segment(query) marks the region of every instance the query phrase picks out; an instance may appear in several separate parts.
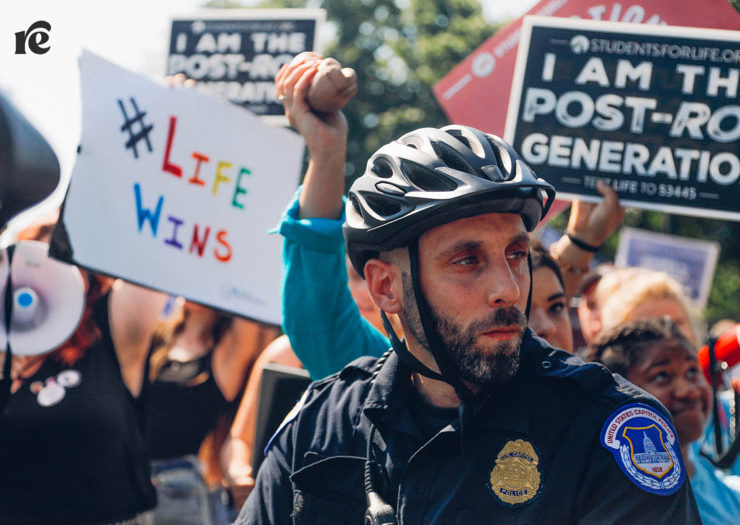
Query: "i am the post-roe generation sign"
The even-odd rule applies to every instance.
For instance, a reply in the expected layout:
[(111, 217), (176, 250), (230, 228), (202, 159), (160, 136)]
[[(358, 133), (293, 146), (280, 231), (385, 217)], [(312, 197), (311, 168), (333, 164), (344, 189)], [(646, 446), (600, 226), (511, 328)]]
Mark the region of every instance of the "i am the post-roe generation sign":
[(304, 144), (296, 133), (264, 124), (257, 116), (226, 101), (204, 96), (189, 89), (170, 89), (118, 67), (86, 51), (80, 59), (83, 112), (81, 144), (60, 221), (52, 247), (52, 255), (97, 271), (260, 321), (279, 324), (281, 319), (281, 242), (278, 236), (266, 234), (278, 221), (299, 180)]
[(535, 171), (556, 186), (559, 197), (598, 200), (596, 183), (600, 178), (616, 188), (624, 205), (698, 216), (740, 220), (740, 106), (737, 93), (740, 76), (740, 32), (690, 28), (613, 23), (527, 16), (524, 22), (505, 134)]

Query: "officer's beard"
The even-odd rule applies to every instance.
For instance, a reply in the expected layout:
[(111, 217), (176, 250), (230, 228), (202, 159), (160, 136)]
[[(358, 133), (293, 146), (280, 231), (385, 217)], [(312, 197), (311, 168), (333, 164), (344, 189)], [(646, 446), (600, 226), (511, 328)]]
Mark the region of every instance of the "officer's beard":
[[(483, 319), (473, 321), (464, 329), (432, 309), (435, 318), (437, 330), (445, 344), (447, 350), (453, 356), (459, 375), (463, 380), (489, 388), (498, 388), (506, 384), (517, 372), (519, 364), (519, 352), (523, 333), (526, 328), (526, 318), (516, 307), (501, 307)], [(520, 330), (516, 337), (506, 341), (496, 341), (485, 344), (478, 343), (484, 332), (503, 326), (515, 326)]]
[[(497, 390), (507, 384), (516, 373), (519, 365), (520, 348), (523, 334), (527, 326), (527, 318), (517, 307), (501, 307), (482, 318), (474, 321), (464, 327), (440, 313), (430, 304), (436, 328), (445, 346), (444, 350), (452, 356), (458, 374), (462, 380), (481, 386), (486, 390)], [(409, 279), (403, 279), (405, 305), (415, 305), (411, 308), (405, 308), (406, 319), (411, 333), (421, 346), (430, 351), (418, 313), (414, 293)], [(483, 344), (479, 342), (483, 333), (499, 327), (512, 327), (518, 328), (520, 334), (507, 341), (494, 341)]]

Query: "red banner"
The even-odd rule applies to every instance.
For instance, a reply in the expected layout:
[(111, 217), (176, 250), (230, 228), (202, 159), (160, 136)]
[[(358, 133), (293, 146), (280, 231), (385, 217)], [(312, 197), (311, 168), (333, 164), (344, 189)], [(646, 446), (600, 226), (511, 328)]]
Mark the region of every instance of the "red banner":
[[(503, 135), (519, 40), (522, 17), (499, 31), (476, 50), (434, 86), (435, 96), (451, 122), (473, 126), (494, 134)], [(643, 0), (635, 2), (617, 2), (610, 0), (542, 0), (525, 14), (615, 21), (633, 23), (658, 24), (740, 30), (740, 14), (725, 0)]]

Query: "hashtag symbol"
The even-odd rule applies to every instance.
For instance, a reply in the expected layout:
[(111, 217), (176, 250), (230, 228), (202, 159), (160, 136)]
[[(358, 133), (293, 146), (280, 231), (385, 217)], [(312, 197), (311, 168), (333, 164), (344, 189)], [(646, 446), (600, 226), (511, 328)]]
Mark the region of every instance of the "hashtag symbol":
[[(142, 112), (139, 109), (133, 97), (129, 97), (129, 101), (134, 110), (134, 114), (130, 119), (127, 113), (122, 100), (118, 98), (118, 103), (124, 118), (124, 122), (120, 129), (123, 132), (128, 132), (129, 137), (125, 144), (126, 149), (132, 149), (134, 157), (138, 159), (137, 143), (144, 140), (150, 153), (153, 151), (149, 139), (149, 133), (153, 130), (153, 125), (146, 125), (143, 120), (144, 116), (146, 115), (146, 111)], [(134, 125), (138, 125), (138, 132), (134, 133), (132, 129)]]

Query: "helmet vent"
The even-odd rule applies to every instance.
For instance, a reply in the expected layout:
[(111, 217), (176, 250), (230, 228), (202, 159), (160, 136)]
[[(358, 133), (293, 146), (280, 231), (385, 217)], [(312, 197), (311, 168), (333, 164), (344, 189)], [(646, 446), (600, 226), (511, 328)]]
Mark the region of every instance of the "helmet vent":
[(497, 182), (502, 182), (506, 180), (497, 165), (487, 165), (481, 167), (481, 171), (492, 181)]
[(393, 170), (388, 161), (382, 158), (377, 158), (373, 160), (372, 170), (378, 177), (385, 178), (391, 178), (393, 174)]
[(457, 185), (445, 175), (441, 174), (439, 170), (433, 171), (411, 162), (404, 162), (402, 165), (402, 170), (407, 179), (420, 190), (433, 192), (440, 191), (451, 191), (456, 189)]
[(455, 137), (467, 147), (472, 150), (472, 147), (470, 142), (467, 137), (461, 134), (456, 134)]
[(514, 175), (514, 169), (511, 157), (506, 149), (499, 142), (492, 140), (489, 135), (487, 138), (495, 156), (499, 169), (503, 176), (503, 180), (510, 180)]
[(443, 143), (435, 143), (433, 146), (436, 154), (445, 165), (450, 168), (456, 170), (471, 174), (475, 174), (475, 171), (471, 165), (466, 161), (462, 155), (449, 146)]
[(381, 195), (368, 193), (363, 193), (363, 196), (368, 205), (378, 216), (385, 217), (389, 217), (397, 214), (401, 211), (402, 207), (401, 203), (392, 198), (389, 198)]
[(475, 155), (481, 158), (485, 158), (486, 152), (480, 142), (478, 137), (469, 130), (467, 130), (460, 126), (451, 126), (445, 131), (464, 145), (468, 149), (472, 151)]
[(352, 211), (360, 217), (364, 222), (364, 216), (362, 212), (362, 207), (358, 201), (357, 196), (351, 193), (349, 195), (350, 206), (347, 208)]
[(378, 182), (375, 186), (378, 191), (384, 193), (397, 196), (403, 197), (405, 193), (404, 190), (394, 185), (387, 182)]

